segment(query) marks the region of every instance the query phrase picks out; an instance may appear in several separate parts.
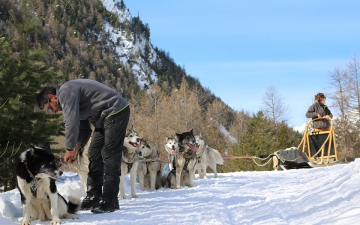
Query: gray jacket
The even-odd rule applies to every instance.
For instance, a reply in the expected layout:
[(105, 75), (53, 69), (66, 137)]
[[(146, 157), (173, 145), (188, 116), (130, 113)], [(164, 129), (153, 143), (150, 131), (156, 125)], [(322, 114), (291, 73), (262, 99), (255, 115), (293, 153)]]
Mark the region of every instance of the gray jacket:
[(89, 139), (92, 132), (90, 123), (96, 128), (102, 129), (103, 125), (103, 121), (109, 117), (121, 111), (128, 106), (127, 101), (114, 90), (107, 86), (96, 81), (88, 79), (77, 79), (66, 82), (56, 90), (59, 103), (62, 108), (65, 121), (66, 147), (68, 149), (74, 149), (77, 143), (79, 145), (83, 148)]
[[(319, 114), (323, 117), (329, 114), (330, 118), (333, 118), (333, 116), (331, 112), (326, 105), (316, 102), (314, 104), (310, 106), (306, 114), (306, 117), (309, 118), (313, 119), (318, 118), (318, 114)], [(329, 128), (330, 126), (331, 125), (329, 120), (325, 119), (320, 119), (313, 122), (314, 129), (315, 128)]]

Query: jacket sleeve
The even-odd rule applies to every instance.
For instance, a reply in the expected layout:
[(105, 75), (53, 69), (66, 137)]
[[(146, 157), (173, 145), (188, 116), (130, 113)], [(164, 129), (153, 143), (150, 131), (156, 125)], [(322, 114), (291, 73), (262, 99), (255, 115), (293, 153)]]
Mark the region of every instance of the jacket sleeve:
[(309, 118), (316, 118), (318, 116), (318, 112), (316, 112), (315, 104), (314, 104), (310, 106), (306, 114), (306, 117)]
[(92, 132), (89, 120), (80, 120), (79, 132), (77, 142), (78, 146), (79, 144), (81, 148), (85, 148), (84, 147), (90, 138)]
[(325, 114), (328, 115), (332, 118), (333, 118), (333, 116), (329, 108), (327, 107), (326, 106)]
[(59, 97), (63, 112), (65, 122), (66, 148), (67, 149), (71, 149), (75, 148), (77, 141), (79, 133), (80, 120), (79, 109), (79, 98), (80, 98), (78, 94), (73, 92), (71, 87), (66, 87), (60, 89), (62, 90), (59, 93)]

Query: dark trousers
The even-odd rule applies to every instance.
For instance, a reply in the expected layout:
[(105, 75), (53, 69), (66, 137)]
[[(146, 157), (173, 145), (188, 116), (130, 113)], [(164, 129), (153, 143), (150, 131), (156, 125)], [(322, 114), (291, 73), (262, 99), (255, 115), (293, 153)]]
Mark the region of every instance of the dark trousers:
[(89, 170), (87, 182), (87, 194), (101, 197), (103, 201), (112, 202), (117, 201), (117, 196), (119, 191), (120, 175), (120, 169), (122, 154), (122, 149), (130, 114), (130, 108), (129, 106), (120, 112), (110, 117), (105, 120), (101, 129), (95, 129), (88, 152), (89, 162)]

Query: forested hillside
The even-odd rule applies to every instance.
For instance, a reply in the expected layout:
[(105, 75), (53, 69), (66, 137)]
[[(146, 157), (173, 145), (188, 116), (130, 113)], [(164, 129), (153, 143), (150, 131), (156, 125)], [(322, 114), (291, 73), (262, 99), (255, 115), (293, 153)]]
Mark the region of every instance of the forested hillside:
[[(14, 188), (14, 163), (17, 154), (32, 145), (39, 145), (51, 140), (51, 147), (54, 151), (58, 150), (60, 160), (63, 152), (61, 117), (34, 111), (36, 92), (46, 85), (59, 85), (65, 81), (80, 78), (97, 80), (115, 89), (129, 101), (131, 108), (130, 126), (133, 125), (141, 137), (146, 137), (153, 142), (164, 156), (165, 137), (193, 129), (195, 134), (202, 134), (209, 146), (232, 155), (265, 155), (290, 146), (297, 146), (301, 139), (301, 134), (294, 131), (284, 122), (270, 120), (260, 111), (255, 115), (250, 115), (244, 111), (235, 111), (229, 107), (206, 88), (195, 78), (191, 76), (171, 58), (170, 53), (152, 45), (150, 27), (138, 17), (132, 17), (124, 1), (102, 0), (33, 0), (29, 1), (7, 0), (0, 0), (0, 135), (1, 164), (0, 175), (0, 186), (5, 190)], [(220, 168), (221, 172), (265, 169), (245, 160), (226, 160), (225, 165)]]

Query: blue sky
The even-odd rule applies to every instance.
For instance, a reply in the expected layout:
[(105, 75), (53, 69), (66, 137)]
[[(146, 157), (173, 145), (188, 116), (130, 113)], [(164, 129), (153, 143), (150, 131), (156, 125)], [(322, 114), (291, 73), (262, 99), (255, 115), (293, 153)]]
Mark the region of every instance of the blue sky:
[[(318, 92), (331, 93), (329, 74), (335, 67), (346, 68), (346, 64), (353, 55), (360, 57), (360, 1), (354, 0), (331, 1), (287, 0), (260, 1), (224, 0), (123, 0), (133, 17), (139, 14), (142, 21), (149, 24), (152, 44), (168, 52), (177, 64), (185, 67), (188, 74), (199, 79), (200, 83), (209, 89), (231, 107), (236, 110), (244, 110), (254, 114), (260, 109), (265, 91), (269, 85), (274, 85), (279, 94), (283, 97), (285, 103), (289, 108), (289, 117), (288, 121), (291, 126), (299, 126), (309, 120), (304, 116), (308, 108), (313, 102), (313, 96)], [(331, 102), (328, 98), (328, 104), (331, 109)], [(332, 112), (336, 117), (336, 109)]]

